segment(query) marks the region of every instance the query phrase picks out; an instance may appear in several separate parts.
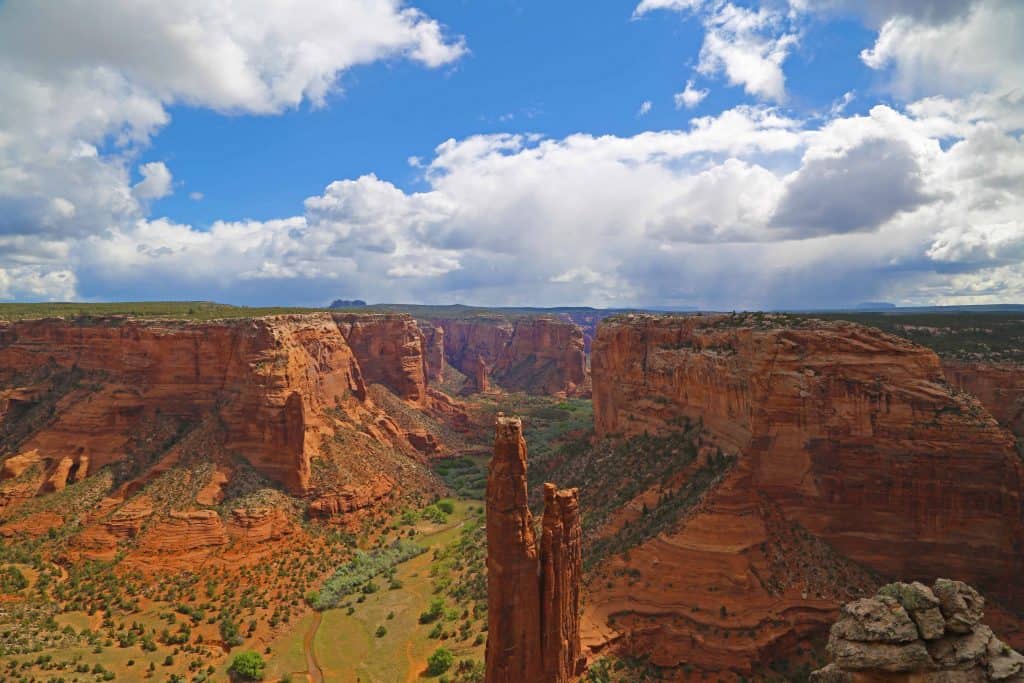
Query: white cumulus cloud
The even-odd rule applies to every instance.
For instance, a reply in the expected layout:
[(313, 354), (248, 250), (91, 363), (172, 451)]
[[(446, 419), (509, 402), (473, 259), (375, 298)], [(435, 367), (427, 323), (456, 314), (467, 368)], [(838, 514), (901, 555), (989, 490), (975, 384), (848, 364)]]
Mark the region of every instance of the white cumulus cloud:
[(674, 101), (677, 109), (685, 107), (689, 109), (693, 108), (700, 104), (709, 94), (709, 90), (696, 88), (693, 79), (687, 81), (684, 90), (674, 95)]

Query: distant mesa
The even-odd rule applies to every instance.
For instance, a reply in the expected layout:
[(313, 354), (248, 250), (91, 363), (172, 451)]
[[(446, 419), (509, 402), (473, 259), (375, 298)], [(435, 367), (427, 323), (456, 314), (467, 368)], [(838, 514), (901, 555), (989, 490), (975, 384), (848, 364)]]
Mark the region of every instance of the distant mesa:
[(344, 299), (337, 299), (332, 302), (329, 307), (333, 309), (355, 308), (362, 307), (366, 307), (367, 303), (363, 300), (359, 299), (348, 300)]
[(855, 310), (866, 311), (872, 311), (891, 310), (897, 308), (895, 304), (888, 302), (868, 301), (859, 303), (854, 308)]

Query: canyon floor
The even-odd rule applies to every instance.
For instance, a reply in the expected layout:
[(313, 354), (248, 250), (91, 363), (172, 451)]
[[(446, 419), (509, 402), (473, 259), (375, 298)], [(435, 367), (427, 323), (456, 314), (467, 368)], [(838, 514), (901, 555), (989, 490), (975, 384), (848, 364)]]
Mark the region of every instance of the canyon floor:
[[(483, 500), (497, 414), (521, 416), (529, 455), (529, 504), (538, 519), (544, 481), (579, 489), (583, 551), (582, 640), (590, 662), (586, 683), (657, 681), (801, 681), (825, 663), (825, 641), (840, 604), (896, 579), (967, 578), (989, 594), (986, 622), (1012, 646), (1024, 644), (1019, 577), (1024, 521), (1020, 500), (1024, 423), (1024, 316), (945, 316), (849, 315), (864, 325), (768, 313), (694, 317), (618, 315), (571, 309), (542, 316), (447, 309), (348, 313), (190, 304), (0, 306), (0, 682), (63, 683), (110, 680), (202, 683), (227, 680), (232, 658), (249, 651), (263, 657), (266, 681), (482, 682), (488, 618)], [(428, 675), (428, 658), (440, 648), (452, 654), (448, 669)]]
[[(309, 522), (299, 543), (279, 542), (255, 564), (206, 560), (192, 571), (140, 573), (122, 567), (123, 558), (75, 563), (71, 574), (46, 559), (61, 536), (73, 530), (59, 527), (19, 543), (20, 535), (0, 540), (0, 571), (17, 567), (28, 583), (16, 593), (0, 596), (0, 641), (6, 649), (0, 665), (0, 681), (103, 680), (226, 680), (232, 655), (251, 650), (260, 653), (266, 664), (265, 680), (379, 682), (440, 680), (426, 674), (428, 656), (442, 646), (455, 656), (447, 681), (480, 681), (486, 631), (486, 577), (484, 569), (483, 493), (496, 413), (502, 411), (526, 415), (532, 447), (540, 457), (568, 437), (589, 434), (592, 415), (589, 400), (497, 393), (470, 397), (471, 431), (462, 440), (464, 451), (431, 464), (446, 495), (434, 501), (402, 502), (350, 533)], [(372, 556), (402, 538), (423, 550), (362, 581), (333, 607), (314, 610), (310, 595), (351, 564), (355, 552)], [(33, 501), (41, 513), (61, 507), (56, 500), (87, 497), (83, 481)], [(238, 627), (238, 645), (229, 646), (222, 625), (226, 620)], [(451, 390), (465, 381), (457, 372), (449, 372)]]

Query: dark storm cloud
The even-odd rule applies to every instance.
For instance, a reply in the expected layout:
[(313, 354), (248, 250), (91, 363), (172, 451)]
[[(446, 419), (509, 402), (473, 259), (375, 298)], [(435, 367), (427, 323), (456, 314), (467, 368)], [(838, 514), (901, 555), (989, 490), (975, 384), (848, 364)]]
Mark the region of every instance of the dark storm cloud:
[(788, 183), (785, 193), (770, 222), (771, 227), (789, 231), (788, 237), (806, 238), (832, 234), (874, 230), (901, 211), (911, 210), (927, 202), (930, 198), (922, 190), (921, 169), (909, 145), (900, 141), (876, 139), (866, 141), (836, 157), (810, 160)]

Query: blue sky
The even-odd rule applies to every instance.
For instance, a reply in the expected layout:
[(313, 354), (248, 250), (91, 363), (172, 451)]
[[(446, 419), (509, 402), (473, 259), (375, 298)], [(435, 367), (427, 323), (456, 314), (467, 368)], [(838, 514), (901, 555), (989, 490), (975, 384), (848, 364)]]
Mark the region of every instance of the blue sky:
[(1010, 0), (820, 0), (637, 0), (630, 2), (393, 1), (238, 0), (213, 7), (191, 0), (170, 7), (154, 1), (4, 0), (0, 13), (0, 300), (197, 298), (254, 304), (320, 304), (337, 297), (424, 303), (645, 305), (750, 308), (853, 305), (868, 299), (910, 304), (1012, 302), (1024, 295), (1024, 142), (1023, 8)]
[[(522, 2), (487, 0), (479, 2), (421, 2), (416, 5), (455, 33), (466, 36), (470, 53), (453, 65), (434, 70), (398, 59), (357, 67), (342, 76), (339, 92), (332, 94), (326, 106), (315, 108), (306, 103), (277, 117), (232, 116), (181, 105), (170, 109), (171, 121), (144, 156), (144, 160), (166, 160), (186, 189), (154, 204), (153, 210), (199, 226), (221, 219), (269, 219), (289, 214), (304, 198), (321, 192), (326, 180), (374, 173), (409, 191), (419, 189), (419, 174), (408, 165), (410, 155), (428, 159), (436, 145), (449, 138), (464, 138), (472, 134), (534, 132), (557, 138), (578, 132), (623, 135), (685, 127), (692, 116), (718, 112), (749, 100), (740, 87), (716, 87), (695, 109), (676, 110), (672, 99), (692, 75), (704, 35), (697, 17), (664, 11), (633, 18), (633, 2)], [(870, 92), (883, 78), (862, 64), (857, 54), (871, 42), (872, 32), (855, 20), (821, 22), (788, 61), (789, 107), (805, 114), (823, 111), (850, 90)], [(848, 111), (865, 111), (867, 101), (853, 101)], [(637, 116), (644, 100), (653, 104), (649, 114)], [(203, 202), (190, 201), (188, 192), (203, 192)]]

